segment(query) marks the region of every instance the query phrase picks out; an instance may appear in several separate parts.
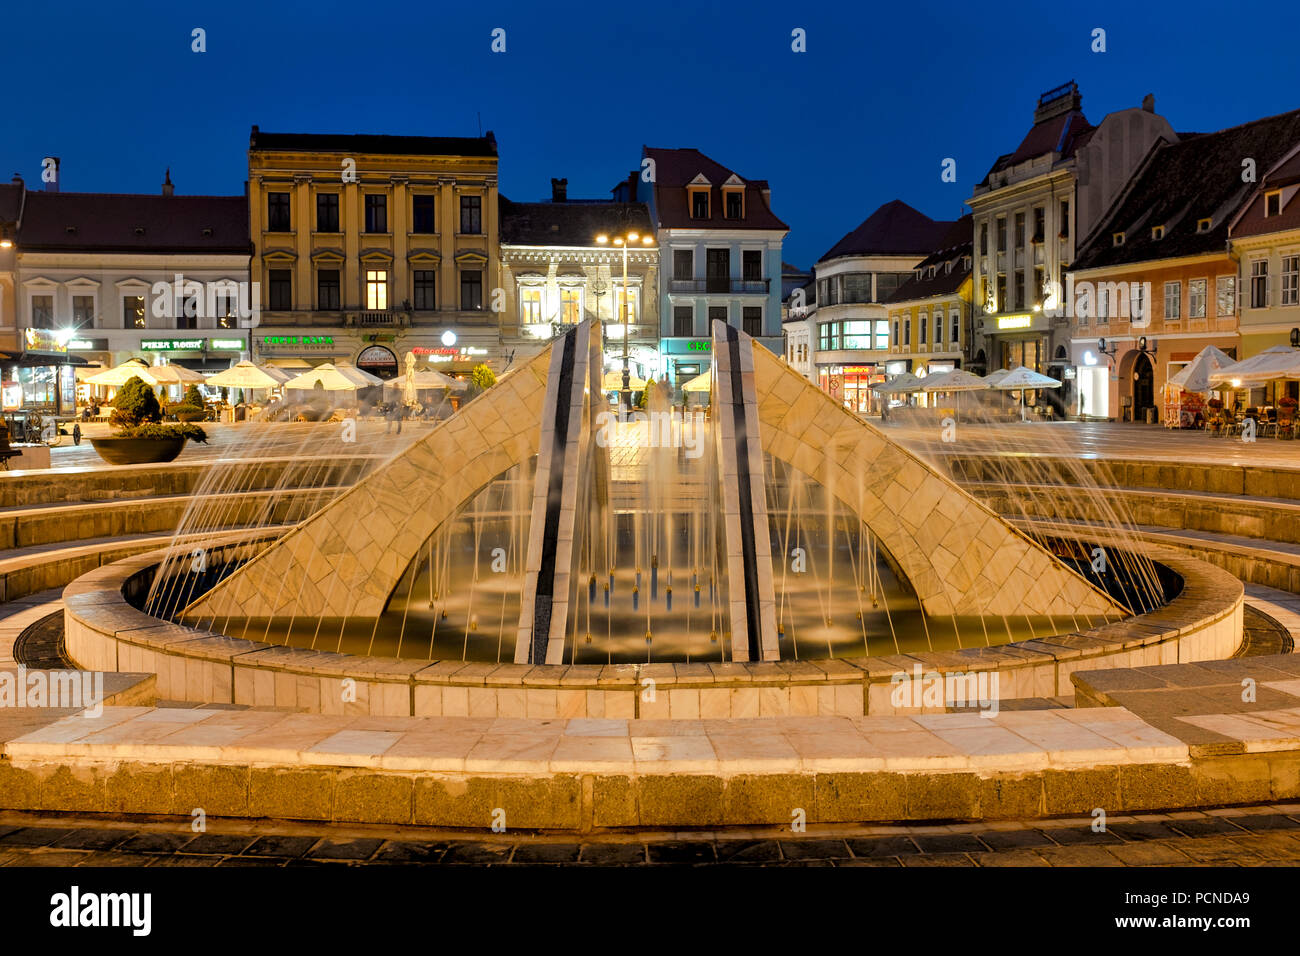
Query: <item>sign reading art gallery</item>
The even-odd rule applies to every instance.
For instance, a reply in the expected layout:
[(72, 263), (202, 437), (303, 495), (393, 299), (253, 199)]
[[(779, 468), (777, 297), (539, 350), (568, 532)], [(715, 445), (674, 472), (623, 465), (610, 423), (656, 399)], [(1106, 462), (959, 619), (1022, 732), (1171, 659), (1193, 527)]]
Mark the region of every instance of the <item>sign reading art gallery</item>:
[(374, 345), (362, 350), (358, 356), (356, 362), (357, 367), (383, 379), (388, 380), (396, 377), (398, 373), (398, 361), (394, 352), (384, 346)]

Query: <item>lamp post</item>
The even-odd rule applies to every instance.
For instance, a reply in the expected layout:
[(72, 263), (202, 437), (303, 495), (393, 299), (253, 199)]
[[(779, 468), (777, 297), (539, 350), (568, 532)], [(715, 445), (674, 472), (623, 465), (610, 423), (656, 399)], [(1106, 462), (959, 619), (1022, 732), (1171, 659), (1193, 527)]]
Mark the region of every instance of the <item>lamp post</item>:
[(629, 343), (630, 335), (628, 285), (628, 247), (639, 241), (644, 247), (653, 243), (653, 236), (640, 236), (636, 231), (630, 231), (625, 234), (613, 237), (603, 234), (596, 236), (596, 242), (602, 245), (611, 243), (622, 248), (623, 272), (623, 294), (621, 306), (621, 316), (623, 347), (622, 389), (620, 396), (620, 404), (629, 413), (631, 409), (630, 369)]

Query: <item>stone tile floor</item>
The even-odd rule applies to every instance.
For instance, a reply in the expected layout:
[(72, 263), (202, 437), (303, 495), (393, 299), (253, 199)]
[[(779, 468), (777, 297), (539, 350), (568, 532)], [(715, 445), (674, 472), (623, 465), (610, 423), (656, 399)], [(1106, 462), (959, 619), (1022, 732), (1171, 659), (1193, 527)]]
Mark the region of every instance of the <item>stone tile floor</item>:
[(610, 835), (590, 838), (503, 835), (475, 840), (452, 832), (215, 821), (205, 834), (167, 824), (7, 813), (0, 816), (0, 867), (190, 866), (491, 865), (666, 866), (670, 865), (839, 866), (1077, 867), (1300, 866), (1300, 803), (1111, 818), (1105, 832), (1093, 832), (1091, 818), (939, 826), (819, 828), (801, 835), (784, 830)]

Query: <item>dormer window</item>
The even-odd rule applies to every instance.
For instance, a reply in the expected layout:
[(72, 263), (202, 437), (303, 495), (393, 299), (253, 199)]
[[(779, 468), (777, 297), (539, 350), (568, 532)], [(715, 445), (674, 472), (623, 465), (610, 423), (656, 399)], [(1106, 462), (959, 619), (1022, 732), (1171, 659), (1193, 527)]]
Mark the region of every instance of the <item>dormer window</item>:
[(1113, 246), (1122, 246), (1124, 243), (1125, 236), (1124, 232), (1117, 232), (1113, 234)]
[(724, 188), (724, 210), (725, 218), (737, 220), (744, 218), (744, 190)]
[(1202, 218), (1197, 220), (1197, 231), (1198, 233), (1210, 231), (1212, 223), (1212, 218)]
[(696, 219), (710, 219), (709, 198), (710, 200), (708, 189), (692, 189), (690, 192), (690, 198), (691, 218)]
[(1159, 240), (1164, 237), (1165, 227), (1162, 225), (1153, 227), (1151, 233), (1151, 238), (1154, 240)]
[(1280, 215), (1281, 211), (1281, 190), (1275, 190), (1265, 194), (1265, 208), (1264, 213), (1265, 217), (1271, 217)]

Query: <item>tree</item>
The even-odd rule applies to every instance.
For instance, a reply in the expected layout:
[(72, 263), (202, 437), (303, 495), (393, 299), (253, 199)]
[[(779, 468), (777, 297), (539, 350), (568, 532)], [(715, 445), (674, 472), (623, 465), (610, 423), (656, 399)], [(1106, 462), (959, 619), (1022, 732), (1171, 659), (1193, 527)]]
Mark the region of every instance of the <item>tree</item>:
[(186, 389), (182, 404), (190, 406), (194, 406), (200, 409), (205, 408), (205, 401), (197, 385), (192, 384)]
[(474, 367), (471, 373), (471, 383), (481, 391), (485, 390), (496, 384), (497, 378), (494, 372), (485, 364), (480, 363)]
[(650, 378), (646, 383), (644, 388), (640, 396), (640, 401), (637, 403), (637, 407), (644, 410), (648, 408), (649, 404), (649, 398), (652, 391), (657, 387), (654, 379)]
[(156, 395), (151, 387), (138, 376), (134, 376), (122, 386), (114, 400), (114, 408), (110, 420), (112, 425), (121, 428), (128, 428), (140, 425), (160, 422), (163, 416), (162, 408)]

